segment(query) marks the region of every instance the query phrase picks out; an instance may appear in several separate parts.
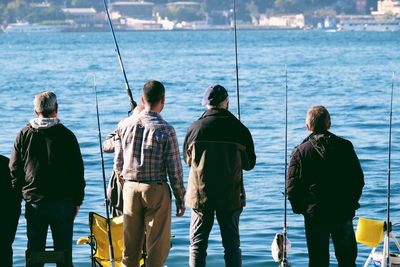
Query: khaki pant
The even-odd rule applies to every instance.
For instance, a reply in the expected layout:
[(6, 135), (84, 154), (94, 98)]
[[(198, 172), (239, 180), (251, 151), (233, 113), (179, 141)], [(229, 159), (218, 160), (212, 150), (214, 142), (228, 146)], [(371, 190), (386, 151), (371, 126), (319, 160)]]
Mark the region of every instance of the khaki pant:
[(123, 208), (124, 216), (124, 250), (122, 263), (124, 267), (138, 267), (141, 256), (142, 249), (145, 236), (146, 236), (146, 246), (147, 254), (146, 267), (162, 267), (168, 255), (170, 248), (171, 224), (171, 195), (168, 183), (140, 183), (127, 181), (124, 185), (123, 192), (124, 204)]

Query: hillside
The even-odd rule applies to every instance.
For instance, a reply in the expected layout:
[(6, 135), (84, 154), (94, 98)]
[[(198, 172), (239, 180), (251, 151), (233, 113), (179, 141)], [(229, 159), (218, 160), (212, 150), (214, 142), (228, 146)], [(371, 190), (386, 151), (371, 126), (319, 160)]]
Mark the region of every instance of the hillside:
[[(376, 0), (237, 0), (238, 19), (245, 21), (250, 21), (252, 17), (257, 17), (261, 14), (294, 13), (300, 13), (311, 14), (321, 12), (333, 12), (337, 14), (347, 14), (369, 12), (370, 8), (374, 8), (376, 4)], [(0, 22), (4, 24), (20, 20), (25, 20), (31, 22), (60, 20), (64, 20), (65, 18), (61, 8), (68, 7), (93, 7), (97, 10), (103, 10), (103, 1), (99, 0), (48, 0), (44, 1), (30, 0), (0, 0)], [(214, 11), (229, 11), (232, 7), (232, 0), (198, 0), (201, 4), (202, 9), (198, 11), (204, 16)], [(160, 7), (169, 2), (175, 2), (168, 0), (148, 0)], [(357, 4), (363, 1), (365, 10), (357, 10)], [(174, 16), (174, 14), (169, 14), (167, 15)], [(174, 20), (174, 17), (169, 18)]]

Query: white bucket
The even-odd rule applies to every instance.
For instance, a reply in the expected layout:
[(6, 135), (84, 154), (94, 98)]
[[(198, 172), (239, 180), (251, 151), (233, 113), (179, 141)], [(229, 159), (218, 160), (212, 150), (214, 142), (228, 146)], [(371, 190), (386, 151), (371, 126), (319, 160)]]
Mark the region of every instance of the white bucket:
[[(383, 256), (381, 252), (375, 252), (372, 256), (372, 260), (373, 266), (377, 267), (381, 267), (382, 266), (382, 262)], [(397, 254), (391, 254), (389, 259), (389, 263), (390, 262), (388, 267), (400, 267), (400, 256)]]
[(397, 254), (390, 254), (390, 267), (400, 267), (400, 256)]

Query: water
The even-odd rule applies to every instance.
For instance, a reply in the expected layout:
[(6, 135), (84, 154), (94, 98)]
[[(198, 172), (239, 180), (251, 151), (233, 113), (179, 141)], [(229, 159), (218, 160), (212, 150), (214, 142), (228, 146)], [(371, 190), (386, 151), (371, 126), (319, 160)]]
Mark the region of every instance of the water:
[[(288, 146), (290, 150), (306, 136), (305, 114), (308, 107), (317, 104), (324, 104), (332, 114), (332, 131), (353, 141), (365, 173), (366, 184), (357, 215), (384, 221), (386, 214), (386, 185), (388, 162), (388, 129), (392, 71), (399, 70), (400, 55), (398, 48), (400, 37), (399, 33), (336, 33), (292, 31), (238, 31), (241, 118), (253, 134), (258, 162), (254, 170), (245, 173), (245, 185), (249, 202), (241, 217), (240, 225), (244, 266), (275, 266), (269, 248), (275, 233), (281, 231), (283, 218), (284, 150), (285, 86), (284, 65), (288, 64), (289, 108)], [(103, 137), (113, 129), (119, 120), (126, 117), (129, 106), (110, 33), (23, 34), (0, 34), (0, 111), (1, 115), (0, 153), (9, 156), (16, 134), (33, 115), (32, 102), (34, 94), (40, 90), (51, 89), (58, 95), (60, 108), (59, 115), (64, 124), (75, 133), (80, 143), (85, 164), (86, 196), (75, 224), (74, 240), (89, 233), (87, 212), (94, 211), (104, 214), (103, 194), (93, 88), (93, 73), (96, 77)], [(165, 83), (167, 104), (161, 115), (175, 127), (181, 146), (188, 127), (203, 111), (200, 105), (203, 91), (209, 84), (220, 83), (229, 89), (232, 111), (236, 114), (233, 33), (229, 31), (213, 31), (183, 32), (135, 32), (117, 33), (126, 70), (135, 99), (139, 101), (139, 90), (147, 79), (156, 79)], [(399, 173), (400, 129), (399, 80), (396, 76), (393, 111), (392, 200), (391, 214), (393, 223), (400, 221)], [(182, 218), (173, 217), (172, 233), (176, 236), (166, 265), (173, 267), (187, 266), (190, 211)], [(302, 216), (293, 214), (289, 209), (288, 232), (293, 248), (288, 255), (294, 266), (306, 266), (307, 258)], [(210, 237), (207, 262), (209, 266), (223, 266), (223, 251), (217, 225), (215, 225)], [(24, 266), (24, 251), (26, 247), (26, 224), (22, 214), (14, 246), (16, 266)], [(89, 266), (89, 246), (74, 246), (74, 266)], [(362, 264), (369, 252), (369, 248), (359, 244), (358, 264)], [(107, 178), (111, 171), (112, 155), (106, 155)], [(186, 184), (189, 169), (185, 166), (184, 171)], [(336, 261), (332, 258), (332, 266), (336, 266)]]

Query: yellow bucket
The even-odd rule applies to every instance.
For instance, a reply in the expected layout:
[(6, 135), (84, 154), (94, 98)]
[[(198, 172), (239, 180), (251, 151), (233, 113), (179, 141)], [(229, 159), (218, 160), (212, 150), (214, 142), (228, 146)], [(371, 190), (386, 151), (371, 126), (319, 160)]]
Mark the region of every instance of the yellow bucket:
[(357, 227), (356, 238), (357, 242), (358, 242), (371, 247), (377, 247), (382, 240), (384, 232), (384, 222), (375, 220), (372, 220), (364, 218), (359, 218)]

